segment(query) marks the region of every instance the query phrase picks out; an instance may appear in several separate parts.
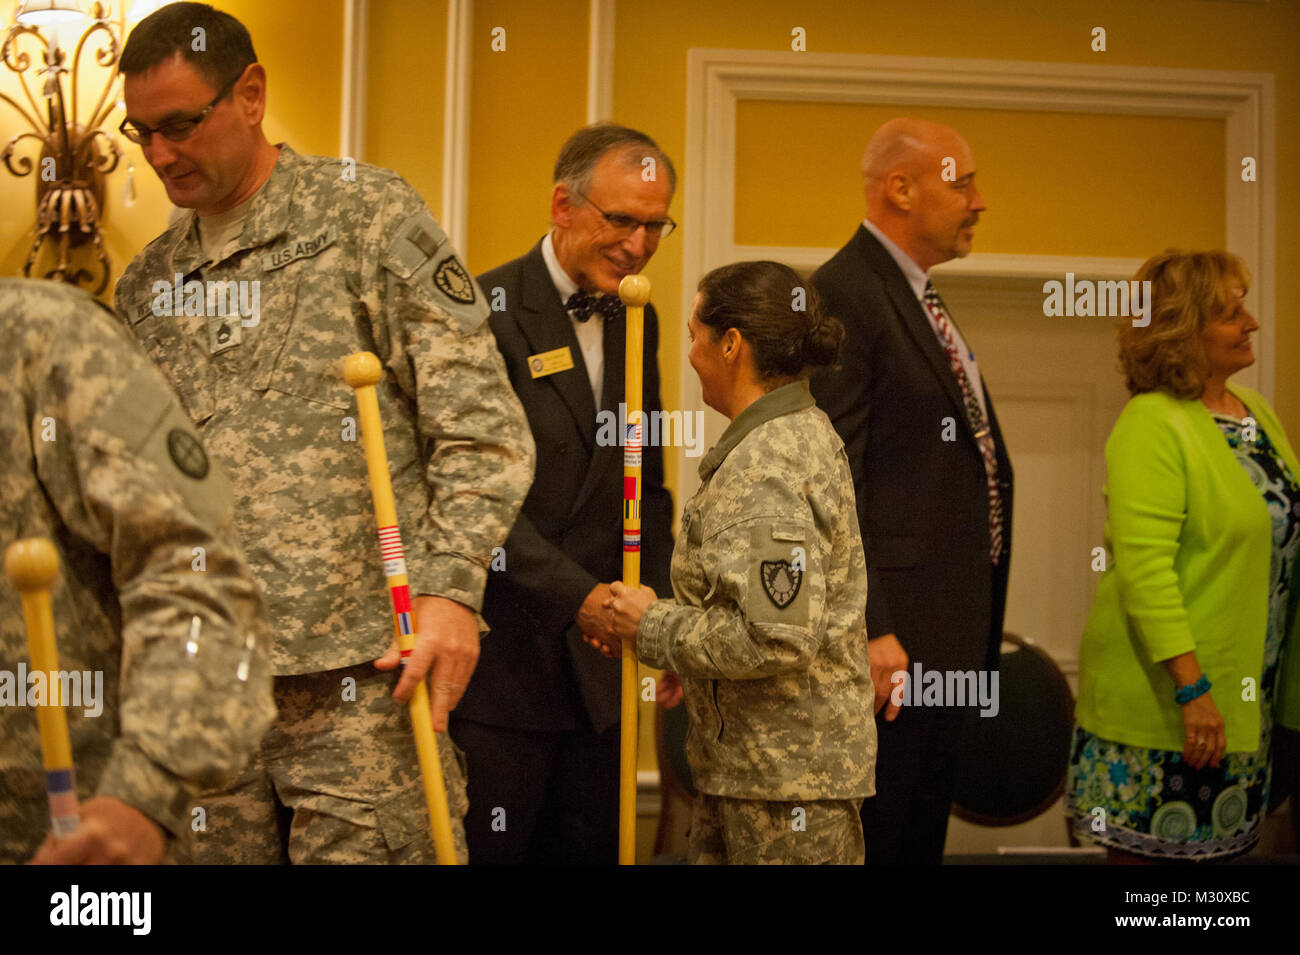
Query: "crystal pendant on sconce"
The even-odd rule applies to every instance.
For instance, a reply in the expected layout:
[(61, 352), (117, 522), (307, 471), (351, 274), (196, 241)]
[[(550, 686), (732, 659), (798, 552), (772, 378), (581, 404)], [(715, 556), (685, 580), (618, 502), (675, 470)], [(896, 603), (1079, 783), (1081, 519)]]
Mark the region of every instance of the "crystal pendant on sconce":
[(133, 162), (129, 162), (128, 165), (127, 175), (122, 192), (122, 203), (125, 208), (132, 208), (136, 203), (136, 191), (134, 181), (134, 167)]

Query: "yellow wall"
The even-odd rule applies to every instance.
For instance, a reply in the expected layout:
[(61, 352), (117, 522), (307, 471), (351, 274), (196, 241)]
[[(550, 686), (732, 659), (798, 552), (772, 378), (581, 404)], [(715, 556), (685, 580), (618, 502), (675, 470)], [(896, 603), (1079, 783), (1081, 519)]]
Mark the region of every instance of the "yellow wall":
[(446, 0), (381, 0), (370, 4), (367, 55), (368, 59), (364, 161), (398, 171), (417, 189), (437, 218), (441, 216), (442, 163), (446, 53)]
[(343, 26), (343, 0), (218, 0), (217, 6), (238, 18), (249, 30), (260, 62), (265, 65), (268, 75), (268, 108), (264, 128), (271, 142), (287, 141), (297, 152), (337, 156), (339, 145)]
[[(220, 7), (240, 19), (249, 28), (259, 59), (268, 71), (268, 110), (264, 128), (272, 141), (288, 140), (299, 152), (335, 153), (338, 147), (342, 24), (342, 0), (279, 0), (271, 5), (250, 0), (222, 0)], [(142, 157), (139, 147), (118, 136), (123, 155), (118, 168), (109, 176), (105, 196), (103, 239), (112, 263), (110, 284), (102, 297), (111, 302), (112, 284), (133, 256), (166, 227), (170, 206), (160, 182)], [(32, 175), (18, 180), (0, 168), (0, 274), (18, 274), (35, 234), (35, 187)], [(83, 118), (98, 95), (107, 72), (91, 66), (82, 76), (81, 93)], [(8, 105), (0, 102), (0, 131), (6, 139), (24, 125)], [(136, 206), (126, 209), (121, 200), (130, 161), (135, 163)], [(0, 67), (0, 89), (22, 101), (17, 79), (9, 70)], [(115, 134), (123, 113), (115, 109), (103, 128)], [(36, 156), (37, 143), (23, 142), (18, 155)], [(8, 2), (3, 8), (7, 25), (17, 4)], [(95, 46), (87, 45), (82, 61), (91, 64)], [(22, 48), (39, 49), (28, 38)], [(39, 82), (35, 84), (32, 92), (39, 98)]]
[[(843, 131), (872, 130), (894, 115), (920, 115), (961, 129), (972, 147), (979, 189), (988, 208), (977, 227), (975, 248), (978, 252), (1145, 258), (1166, 246), (1220, 246), (1225, 238), (1224, 151), (1225, 124), (1221, 120), (962, 109), (925, 109), (873, 105), (744, 101), (738, 108), (736, 158), (736, 243), (757, 245), (837, 247), (845, 242), (864, 213), (859, 167), (864, 141)], [(779, 148), (771, 148), (776, 135), (781, 135)]]
[[(587, 0), (554, 0), (541, 5), (514, 0), (480, 0), (474, 6), (471, 95), (468, 241), (463, 253), (475, 275), (526, 253), (550, 228), (551, 171), (563, 140), (586, 121)], [(505, 30), (506, 49), (500, 52), (491, 50), (492, 30), (498, 26)]]

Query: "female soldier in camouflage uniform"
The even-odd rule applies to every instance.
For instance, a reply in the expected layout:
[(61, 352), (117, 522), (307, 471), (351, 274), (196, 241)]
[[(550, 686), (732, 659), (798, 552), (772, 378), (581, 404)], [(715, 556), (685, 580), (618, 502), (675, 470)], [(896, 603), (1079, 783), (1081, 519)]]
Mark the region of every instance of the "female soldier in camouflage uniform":
[(704, 401), (732, 422), (700, 464), (701, 487), (684, 509), (671, 567), (675, 599), (658, 599), (652, 590), (613, 583), (610, 605), (619, 639), (634, 641), (641, 661), (679, 674), (690, 718), (687, 753), (699, 792), (691, 825), (690, 856), (692, 863), (862, 863), (865, 849), (858, 811), (862, 798), (873, 795), (876, 736), (865, 627), (866, 573), (850, 469), (840, 438), (808, 392), (807, 371), (834, 361), (844, 334), (838, 320), (823, 316), (815, 291), (785, 266), (771, 261), (729, 265), (703, 276), (690, 320), (690, 361), (700, 379)]

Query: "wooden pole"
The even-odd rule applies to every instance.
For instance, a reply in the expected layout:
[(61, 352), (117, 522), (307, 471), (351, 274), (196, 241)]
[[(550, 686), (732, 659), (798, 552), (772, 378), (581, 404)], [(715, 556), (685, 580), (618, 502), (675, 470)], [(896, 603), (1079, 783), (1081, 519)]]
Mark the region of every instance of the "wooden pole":
[[(375, 387), (382, 377), (382, 367), (376, 356), (367, 351), (348, 356), (344, 363), (343, 377), (355, 390), (384, 569), (393, 607), (395, 629), (403, 660), (409, 656), (416, 642), (408, 581), (383, 437), (383, 433)], [(457, 860), (448, 804), (432, 720), (426, 680), (420, 679), (409, 706), (437, 858), (440, 865), (457, 865)]]
[[(644, 307), (650, 299), (650, 282), (644, 275), (629, 275), (622, 279), (619, 289), (620, 299), (626, 307), (625, 372), (625, 403), (627, 410), (627, 428), (624, 451), (624, 491), (622, 580), (629, 588), (639, 588), (641, 532), (640, 510), (644, 416), (642, 411), (644, 328)], [(625, 641), (622, 645), (619, 817), (619, 865), (634, 865), (636, 853), (636, 798), (638, 671), (636, 654), (632, 644)]]
[(63, 701), (56, 698), (61, 682), (58, 677), (59, 666), (49, 589), (58, 574), (59, 561), (55, 546), (46, 538), (28, 538), (13, 542), (5, 552), (5, 572), (20, 594), (27, 635), (32, 672), (44, 672), (48, 692), (46, 702), (37, 708), (37, 714), (51, 819), (51, 830), (56, 837), (65, 837), (74, 833), (80, 823), (72, 752)]

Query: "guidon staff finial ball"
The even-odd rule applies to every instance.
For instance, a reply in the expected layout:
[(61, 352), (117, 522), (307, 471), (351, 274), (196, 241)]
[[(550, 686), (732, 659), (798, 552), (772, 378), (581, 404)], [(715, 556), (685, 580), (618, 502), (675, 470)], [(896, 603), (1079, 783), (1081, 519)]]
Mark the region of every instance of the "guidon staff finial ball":
[(4, 564), (6, 574), (19, 592), (29, 592), (48, 588), (58, 574), (58, 554), (52, 542), (44, 538), (26, 538), (14, 542), (6, 549)]
[(344, 361), (342, 370), (344, 379), (351, 387), (356, 388), (377, 384), (381, 380), (383, 373), (382, 365), (377, 357), (371, 352), (360, 352), (349, 355)]
[(648, 303), (650, 299), (651, 288), (649, 279), (643, 275), (638, 274), (625, 276), (621, 281), (619, 287), (619, 297), (623, 304), (630, 307), (642, 307)]

